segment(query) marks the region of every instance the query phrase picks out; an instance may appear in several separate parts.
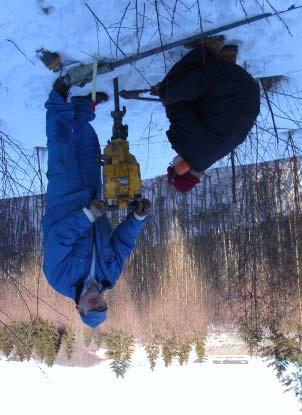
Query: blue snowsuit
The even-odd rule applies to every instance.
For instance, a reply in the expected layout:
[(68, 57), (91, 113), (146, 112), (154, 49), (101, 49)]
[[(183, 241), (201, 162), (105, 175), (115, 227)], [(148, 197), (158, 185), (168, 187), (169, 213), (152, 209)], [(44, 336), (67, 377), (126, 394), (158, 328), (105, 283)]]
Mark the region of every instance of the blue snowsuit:
[[(88, 123), (96, 117), (87, 98), (73, 98), (71, 103), (67, 103), (58, 93), (52, 90), (45, 105), (47, 109), (46, 124), (46, 131), (48, 139), (48, 183), (45, 214), (43, 220), (43, 226), (44, 258), (43, 267), (45, 275), (49, 283), (56, 291), (65, 296), (72, 298), (77, 303), (90, 270), (94, 243), (96, 247), (96, 277), (106, 289), (112, 289), (116, 283), (123, 269), (123, 264), (134, 248), (138, 234), (145, 225), (146, 220), (138, 221), (131, 213), (113, 232), (106, 214), (94, 222), (90, 221), (82, 209), (90, 206), (91, 201), (96, 195), (101, 186), (100, 167), (96, 161), (101, 152), (98, 139), (93, 127)], [(106, 319), (106, 312), (92, 311), (85, 316), (81, 315), (82, 320), (91, 327), (95, 327)]]

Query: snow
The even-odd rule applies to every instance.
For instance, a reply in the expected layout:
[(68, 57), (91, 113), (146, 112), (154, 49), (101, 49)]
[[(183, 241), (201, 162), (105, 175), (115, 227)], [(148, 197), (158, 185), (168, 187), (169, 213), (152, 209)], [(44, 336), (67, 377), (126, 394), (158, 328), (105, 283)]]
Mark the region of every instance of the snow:
[(143, 349), (137, 346), (133, 358), (132, 366), (126, 374), (124, 379), (116, 379), (109, 366), (109, 362), (105, 361), (96, 366), (88, 368), (65, 367), (56, 365), (51, 368), (43, 366), (46, 376), (39, 370), (33, 361), (23, 363), (0, 361), (0, 374), (1, 408), (4, 413), (11, 414), (21, 413), (34, 415), (42, 413), (48, 415), (55, 413), (72, 413), (76, 415), (83, 413), (100, 413), (146, 415), (157, 413), (190, 414), (196, 413), (244, 415), (258, 414), (295, 415), (299, 413), (297, 401), (291, 393), (284, 394), (280, 385), (272, 373), (260, 359), (243, 356), (249, 363), (244, 365), (223, 365), (213, 364), (213, 359), (208, 359), (204, 364), (195, 363), (192, 355), (188, 366), (181, 367), (176, 363), (166, 369), (162, 361), (156, 366), (154, 372), (150, 371)]
[[(89, 55), (99, 52), (101, 58), (116, 59), (115, 46), (110, 42), (106, 33), (100, 26), (98, 47), (95, 21), (82, 0), (11, 0), (1, 7), (0, 28), (1, 72), (0, 95), (0, 129), (31, 147), (46, 145), (45, 128), (45, 112), (43, 106), (53, 82), (57, 75), (50, 72), (36, 58), (35, 51), (41, 47), (60, 52), (67, 61), (79, 60), (86, 63), (90, 61)], [(301, 76), (301, 54), (296, 52), (300, 50), (302, 29), (300, 24), (302, 9), (282, 15), (293, 36), (290, 36), (282, 22), (276, 17), (231, 30), (225, 33), (228, 41), (241, 41), (239, 63), (245, 63), (254, 76), (263, 76), (282, 74), (288, 74), (295, 79), (299, 80)], [(132, 150), (140, 161), (143, 179), (165, 173), (167, 164), (174, 156), (165, 135), (167, 121), (161, 104), (132, 101), (123, 101), (127, 106), (127, 115), (124, 120), (129, 124), (129, 138)], [(120, 88), (130, 89), (148, 86), (144, 79), (153, 84), (161, 80), (165, 72), (162, 55), (146, 59), (134, 65), (128, 65), (98, 78), (98, 88), (110, 94), (110, 101), (97, 109), (97, 118), (94, 124), (102, 145), (110, 138), (112, 123), (110, 112), (113, 108), (112, 89), (112, 78), (119, 75)], [(175, 15), (174, 33), (171, 39), (171, 12), (174, 2), (166, 2), (170, 9), (170, 13), (159, 3), (161, 19), (160, 20), (163, 42), (179, 39), (199, 32), (200, 28), (197, 10), (193, 2), (187, 0), (179, 3)], [(201, 5), (204, 31), (241, 19), (245, 17), (239, 3), (234, 0), (224, 0), (223, 5), (217, 0), (204, 0)], [(88, 3), (108, 29), (113, 39), (117, 40), (118, 24), (129, 0), (105, 2), (92, 0)], [(141, 14), (146, 3), (146, 15), (140, 49), (144, 50), (159, 45), (159, 38), (154, 3), (138, 0), (138, 9)], [(137, 51), (136, 15), (133, 1), (125, 16), (119, 35), (119, 46), (125, 54), (133, 54)], [(182, 48), (177, 48), (166, 53), (167, 69), (186, 51)], [(242, 2), (249, 16), (262, 13), (255, 1)], [(283, 10), (291, 6), (292, 0), (275, 0), (271, 2), (276, 9)], [(42, 11), (42, 7), (53, 6), (48, 16)], [(25, 58), (8, 39), (12, 40), (26, 54)], [(142, 15), (138, 16), (139, 27), (142, 27)], [(263, 11), (273, 11), (266, 3)], [(118, 59), (125, 56), (118, 50)], [(86, 93), (89, 87), (80, 93)]]

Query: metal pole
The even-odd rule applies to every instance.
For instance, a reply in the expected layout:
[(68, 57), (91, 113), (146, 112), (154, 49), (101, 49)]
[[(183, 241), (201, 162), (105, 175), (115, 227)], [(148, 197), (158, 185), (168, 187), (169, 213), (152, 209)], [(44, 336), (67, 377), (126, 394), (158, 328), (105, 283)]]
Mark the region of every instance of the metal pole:
[(273, 13), (267, 13), (259, 15), (246, 19), (236, 22), (214, 29), (183, 39), (161, 46), (145, 51), (135, 55), (124, 58), (115, 62), (112, 62), (111, 65), (113, 69), (131, 62), (135, 62), (137, 61), (164, 51), (166, 51), (176, 47), (184, 45), (184, 44), (193, 42), (207, 36), (210, 36), (250, 23), (266, 18), (271, 17)]
[(114, 97), (115, 111), (119, 111), (120, 110), (119, 99), (119, 93), (118, 78), (116, 77), (113, 79), (114, 83)]
[(96, 105), (96, 86), (97, 74), (97, 70), (98, 60), (96, 56), (94, 57), (93, 68), (92, 86), (92, 105), (93, 111), (95, 111)]
[(128, 128), (127, 124), (123, 125), (123, 118), (126, 113), (126, 108), (124, 105), (120, 111), (119, 95), (119, 92), (118, 79), (116, 76), (113, 80), (114, 90), (114, 111), (110, 112), (113, 119), (114, 123), (113, 122), (112, 136), (111, 140), (118, 139), (122, 139), (127, 140), (128, 134)]

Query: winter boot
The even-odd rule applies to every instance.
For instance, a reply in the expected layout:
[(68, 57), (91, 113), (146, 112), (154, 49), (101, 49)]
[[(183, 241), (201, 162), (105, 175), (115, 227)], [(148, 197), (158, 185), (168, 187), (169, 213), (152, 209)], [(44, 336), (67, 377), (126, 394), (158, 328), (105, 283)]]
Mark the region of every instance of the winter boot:
[(71, 87), (70, 83), (68, 81), (69, 78), (65, 76), (66, 77), (61, 77), (57, 78), (53, 85), (53, 89), (66, 100), (67, 100), (69, 92), (69, 91)]
[(221, 50), (218, 56), (220, 61), (230, 63), (236, 64), (237, 60), (238, 52), (238, 45), (232, 44), (228, 45), (225, 45)]
[(209, 49), (212, 52), (216, 55), (218, 55), (222, 48), (223, 48), (225, 39), (224, 35), (217, 35), (219, 36), (205, 37), (203, 38), (184, 45), (187, 48), (193, 48), (200, 47)]
[(57, 52), (51, 52), (43, 48), (40, 49), (36, 51), (36, 53), (39, 58), (49, 70), (51, 70), (54, 72), (59, 72), (62, 68), (62, 64), (60, 56)]

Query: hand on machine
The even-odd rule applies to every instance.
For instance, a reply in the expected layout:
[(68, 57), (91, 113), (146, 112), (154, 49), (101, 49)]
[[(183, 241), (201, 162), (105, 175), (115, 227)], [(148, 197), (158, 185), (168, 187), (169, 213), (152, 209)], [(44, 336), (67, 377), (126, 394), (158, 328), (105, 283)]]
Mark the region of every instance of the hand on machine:
[(145, 199), (147, 198), (143, 198), (131, 202), (128, 207), (129, 213), (133, 213), (136, 217), (140, 217), (138, 218), (143, 219), (145, 218), (149, 215), (151, 214), (152, 205), (150, 201), (151, 200)]

